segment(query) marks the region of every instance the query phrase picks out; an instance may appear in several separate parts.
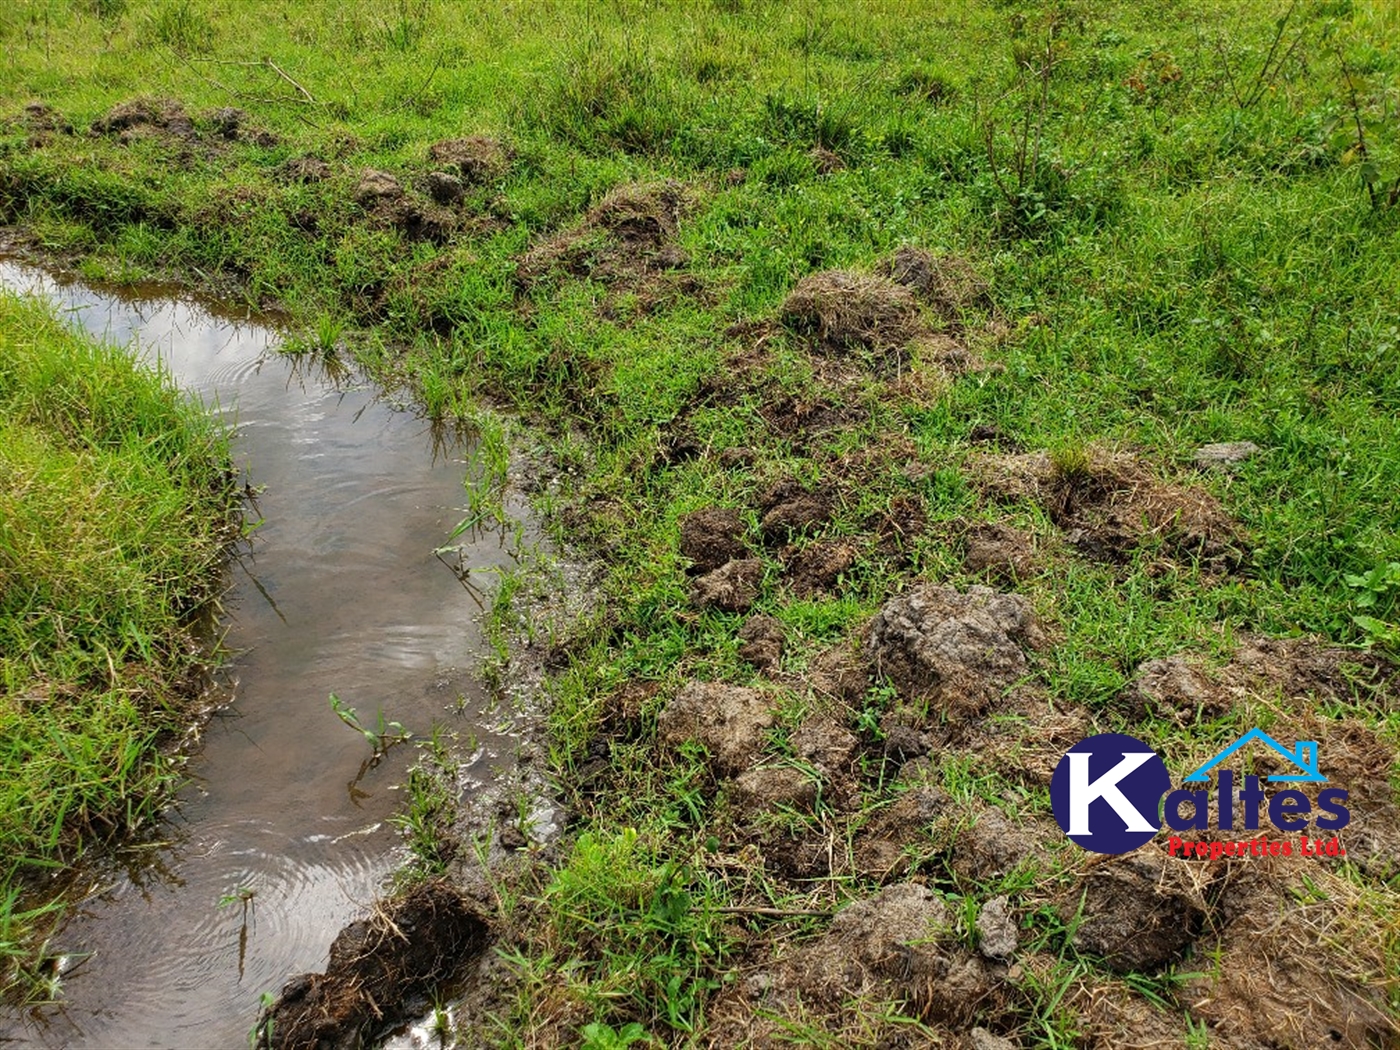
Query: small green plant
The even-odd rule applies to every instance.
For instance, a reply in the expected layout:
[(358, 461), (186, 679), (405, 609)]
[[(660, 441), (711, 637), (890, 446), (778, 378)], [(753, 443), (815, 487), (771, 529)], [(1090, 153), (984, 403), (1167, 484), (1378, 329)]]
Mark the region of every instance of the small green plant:
[(376, 763), (393, 746), (408, 741), (413, 736), (400, 722), (387, 720), (381, 708), (377, 714), (375, 728), (370, 729), (361, 722), (355, 709), (350, 707), (335, 694), (331, 693), (329, 697), (331, 709), (341, 721), (364, 737), (372, 751), (371, 762)]
[(611, 1026), (600, 1022), (594, 1022), (583, 1027), (581, 1031), (583, 1050), (623, 1050), (638, 1043), (651, 1043), (651, 1038), (642, 1025), (635, 1022), (628, 1023), (620, 1029), (615, 1029)]
[(1357, 593), (1352, 605), (1357, 609), (1366, 611), (1353, 614), (1352, 620), (1366, 635), (1369, 643), (1390, 646), (1400, 645), (1400, 625), (1388, 620), (1400, 599), (1400, 562), (1390, 562), (1360, 575), (1347, 574), (1343, 581)]

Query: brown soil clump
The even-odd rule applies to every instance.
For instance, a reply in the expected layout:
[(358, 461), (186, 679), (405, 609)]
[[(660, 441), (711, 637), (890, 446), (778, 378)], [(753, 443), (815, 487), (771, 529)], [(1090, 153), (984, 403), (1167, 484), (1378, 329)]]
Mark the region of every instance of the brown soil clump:
[(1015, 582), (1033, 575), (1035, 565), (1034, 542), (1029, 534), (1013, 527), (998, 523), (976, 523), (969, 528), (965, 536), (964, 567), (969, 573), (984, 574), (998, 581)]
[(937, 256), (925, 249), (905, 245), (875, 266), (875, 273), (909, 289), (919, 300), (931, 306), (944, 319), (951, 322), (960, 321), (963, 310), (990, 303), (988, 284), (965, 259), (955, 255)]
[(743, 612), (748, 610), (757, 598), (764, 574), (763, 562), (755, 558), (730, 560), (718, 569), (694, 579), (691, 585), (689, 598), (692, 604), (701, 608), (716, 608), (726, 612)]
[(290, 158), (283, 163), (278, 170), (279, 175), (286, 181), (300, 183), (316, 183), (330, 178), (332, 171), (331, 166), (323, 159), (310, 154)]
[(818, 694), (831, 698), (845, 705), (854, 705), (862, 699), (870, 683), (870, 672), (862, 658), (846, 646), (837, 646), (820, 652), (812, 658), (805, 678), (806, 684)]
[(921, 331), (917, 301), (908, 289), (886, 278), (849, 271), (827, 271), (802, 278), (782, 303), (780, 318), (790, 329), (812, 339), (819, 349), (838, 353), (853, 350), (891, 351), (903, 348)]
[(466, 192), (463, 181), (457, 176), (444, 171), (432, 171), (424, 179), (424, 188), (429, 197), (437, 204), (445, 206), (454, 206), (461, 202)]
[(955, 850), (949, 861), (951, 870), (969, 884), (977, 884), (1012, 873), (1024, 865), (1039, 865), (1047, 860), (1046, 843), (1059, 833), (1053, 824), (1015, 823), (1002, 810), (994, 806), (986, 806), (976, 814), (971, 824), (960, 832)]
[(1191, 982), (1182, 995), (1192, 1014), (1228, 1042), (1237, 1033), (1248, 1035), (1241, 1045), (1301, 1049), (1325, 1046), (1392, 1047), (1400, 1044), (1400, 1030), (1376, 987), (1381, 981), (1394, 981), (1394, 971), (1387, 973), (1387, 936), (1393, 936), (1393, 915), (1347, 878), (1309, 866), (1305, 873), (1295, 858), (1283, 858), (1284, 862), (1250, 861), (1231, 867), (1218, 903), (1224, 923), (1219, 936), (1219, 963)]
[(872, 622), (866, 645), (878, 672), (892, 683), (904, 699), (917, 703), (928, 702), (932, 710), (960, 719), (979, 713), (998, 700), (1029, 670), (1023, 647), (1038, 647), (1042, 638), (1028, 602), (1023, 597), (973, 585), (966, 593), (926, 584), (886, 602)]
[(1158, 540), (1175, 556), (1221, 561), (1231, 566), (1239, 562), (1239, 530), (1215, 498), (1203, 490), (1158, 480), (1136, 456), (1093, 450), (1080, 462), (1057, 465), (1046, 452), (1011, 455), (975, 454), (969, 462), (975, 479), (987, 494), (1003, 500), (1031, 499), (1041, 504), (1072, 545), (1087, 557), (1106, 562), (1125, 562), (1134, 550)]
[(677, 747), (689, 740), (699, 741), (709, 751), (716, 769), (724, 775), (737, 775), (748, 768), (764, 742), (765, 731), (773, 725), (774, 715), (764, 695), (756, 690), (723, 684), (693, 681), (687, 683), (658, 717), (658, 739), (664, 746)]
[(791, 767), (764, 767), (745, 771), (729, 787), (730, 800), (740, 813), (751, 818), (766, 811), (785, 808), (808, 812), (815, 805), (818, 785), (810, 777)]
[(1074, 939), (1077, 948), (1102, 957), (1114, 972), (1153, 972), (1179, 958), (1204, 930), (1208, 909), (1204, 892), (1209, 881), (1205, 867), (1149, 850), (1128, 854), (1091, 867), (1061, 905), (1062, 916), (1067, 923), (1080, 913)]
[(376, 1036), (422, 1009), (433, 989), (474, 956), (486, 950), (490, 929), (480, 914), (445, 881), (429, 881), (416, 886), (405, 895), (386, 904), (369, 919), (357, 921), (344, 928), (332, 944), (326, 973), (292, 977), (259, 1023), (258, 1046), (270, 1048), (349, 1048), (370, 1044)]
[(277, 145), (278, 138), (270, 132), (251, 123), (246, 112), (236, 107), (222, 107), (202, 114), (202, 119), (208, 122), (217, 136), (227, 142), (242, 142), (266, 148)]
[(116, 136), (123, 145), (146, 137), (164, 137), (190, 143), (195, 141), (196, 135), (193, 123), (181, 104), (175, 100), (139, 98), (118, 104), (91, 125), (93, 135)]
[(709, 507), (683, 516), (680, 520), (680, 553), (692, 563), (688, 571), (692, 574), (703, 574), (713, 571), (731, 560), (744, 558), (747, 553), (743, 538), (746, 528), (739, 511), (731, 508)]
[(514, 155), (512, 151), (494, 139), (480, 136), (440, 141), (429, 147), (428, 156), (432, 162), (455, 173), (467, 184), (481, 184), (495, 181), (504, 176)]
[(776, 670), (780, 665), (785, 641), (785, 632), (781, 621), (767, 614), (750, 617), (741, 628), (738, 635), (740, 643), (737, 654), (760, 671)]
[(832, 514), (832, 501), (826, 493), (805, 491), (796, 481), (784, 481), (770, 487), (760, 498), (759, 508), (762, 513), (760, 524), (764, 537), (771, 542), (786, 540), (826, 522)]
[(688, 259), (675, 243), (681, 217), (689, 206), (689, 199), (681, 183), (669, 180), (658, 183), (624, 185), (613, 190), (588, 212), (580, 226), (549, 238), (525, 253), (518, 261), (516, 274), (519, 285), (527, 287), (551, 271), (560, 270), (572, 276), (594, 278), (605, 283), (620, 282), (633, 286), (648, 276), (683, 267)]
[(796, 596), (804, 598), (812, 597), (826, 592), (836, 585), (841, 576), (850, 570), (856, 561), (857, 549), (851, 542), (838, 540), (819, 540), (796, 552), (788, 562), (786, 575)]
[(353, 192), (354, 200), (363, 207), (372, 208), (386, 202), (396, 200), (403, 196), (404, 190), (398, 178), (389, 173), (375, 169), (363, 169)]

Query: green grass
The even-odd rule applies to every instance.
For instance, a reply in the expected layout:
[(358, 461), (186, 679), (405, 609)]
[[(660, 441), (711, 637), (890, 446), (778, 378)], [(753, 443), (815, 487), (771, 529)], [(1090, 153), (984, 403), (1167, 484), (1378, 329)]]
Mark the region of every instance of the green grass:
[[(771, 549), (757, 605), (789, 630), (784, 669), (800, 679), (819, 650), (854, 638), (881, 601), (916, 578), (970, 584), (956, 541), (967, 521), (1006, 521), (1052, 544), (1058, 532), (1042, 507), (987, 502), (966, 470), (976, 427), (1050, 454), (1062, 476), (1082, 476), (1096, 447), (1133, 450), (1156, 475), (1209, 490), (1243, 530), (1242, 565), (1229, 573), (1148, 547), (1118, 566), (1056, 555), (1018, 583), (1057, 638), (1035, 664), (1036, 682), (1059, 703), (1180, 754), (1237, 726), (1144, 724), (1119, 698), (1140, 662), (1186, 650), (1224, 660), (1242, 633), (1313, 634), (1343, 645), (1396, 647), (1400, 565), (1400, 281), (1400, 138), (1395, 125), (1400, 17), (1392, 5), (1351, 2), (960, 4), (535, 4), (521, 9), (426, 2), (240, 5), (73, 2), (16, 4), (0, 14), (2, 117), (42, 98), (77, 134), (11, 124), (0, 136), (0, 216), (27, 231), (33, 250), (71, 260), (90, 278), (174, 277), (289, 316), (305, 353), (354, 354), (387, 384), (405, 384), (433, 416), (464, 418), (484, 433), (468, 508), (473, 522), (498, 520), (509, 432), (482, 402), (521, 418), (552, 464), (535, 502), (556, 532), (601, 564), (600, 607), (577, 630), (549, 683), (550, 759), (578, 816), (578, 845), (530, 891), (532, 925), (514, 946), (522, 991), (506, 1010), (566, 1039), (616, 1040), (633, 1023), (662, 1042), (685, 1043), (733, 967), (707, 934), (645, 927), (658, 886), (689, 894), (704, 931), (724, 901), (786, 903), (789, 889), (756, 872), (751, 883), (692, 864), (695, 836), (728, 829), (726, 801), (698, 755), (659, 756), (651, 741), (654, 715), (685, 679), (757, 680), (737, 654), (738, 615), (691, 609), (677, 542), (680, 515), (713, 504), (742, 508), (757, 539), (756, 495), (788, 474), (841, 495), (824, 537), (853, 541), (860, 553), (834, 594), (797, 598)], [(964, 256), (989, 283), (991, 299), (960, 318), (974, 347), (998, 367), (919, 394), (870, 371), (844, 385), (782, 325), (755, 334), (801, 277), (828, 268), (863, 269), (906, 242)], [(522, 254), (579, 222), (618, 185), (677, 178), (690, 196), (676, 238), (688, 280), (609, 281), (603, 267), (516, 280)], [(415, 239), (366, 215), (351, 197), (362, 168), (389, 170), (416, 193), (431, 142), (473, 133), (502, 139), (515, 153), (505, 173), (466, 189), (463, 227), (440, 243)], [(153, 135), (124, 144), (86, 129), (114, 105), (141, 94), (181, 101), (203, 137), (193, 145)], [(1047, 799), (974, 754), (949, 756), (934, 772), (961, 801), (1044, 815)], [(1094, 965), (1066, 955), (1018, 1007), (1027, 1041), (1060, 1046), (1083, 1026), (1064, 993)], [(838, 403), (847, 423), (809, 436), (770, 423), (785, 397)], [(1194, 448), (1246, 439), (1266, 450), (1235, 474), (1192, 474)], [(928, 519), (900, 557), (876, 549), (872, 521), (911, 503)], [(211, 109), (231, 104), (278, 141), (215, 142)], [(868, 754), (866, 792), (838, 839), (889, 802), (896, 784)], [(845, 722), (873, 750), (892, 697), (876, 687)], [(421, 781), (405, 827), (428, 858), (440, 800)], [(785, 691), (773, 757), (808, 710), (801, 686)], [(281, 165), (310, 151), (331, 166), (325, 182), (289, 182)], [(935, 860), (928, 874), (945, 891), (981, 899), (995, 887), (961, 885)], [(607, 777), (587, 787), (577, 782), (599, 740), (609, 744)], [(1352, 713), (1393, 746), (1385, 713), (1362, 702)], [(873, 888), (854, 879), (822, 890), (832, 906)], [(617, 696), (639, 684), (654, 691), (619, 718)], [(845, 167), (822, 174), (815, 147), (835, 151)], [(676, 995), (637, 993), (679, 975)], [(661, 973), (625, 962), (665, 957)]]
[(95, 344), (67, 330), (37, 305), (0, 295), (0, 742), (0, 902), (0, 980), (24, 994), (33, 992), (35, 939), (46, 907), (29, 899), (38, 877), (71, 864), (92, 844), (138, 828), (151, 816), (177, 775), (178, 761), (165, 745), (188, 722), (208, 655), (194, 639), (195, 623), (217, 596), (233, 507), (224, 436), (199, 405), (186, 402), (167, 378), (136, 363), (128, 350)]

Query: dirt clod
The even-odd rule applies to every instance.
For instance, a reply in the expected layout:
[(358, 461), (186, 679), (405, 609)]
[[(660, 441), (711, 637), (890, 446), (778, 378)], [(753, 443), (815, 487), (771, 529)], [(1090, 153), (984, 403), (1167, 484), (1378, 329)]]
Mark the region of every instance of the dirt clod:
[(854, 704), (862, 698), (869, 684), (869, 671), (858, 655), (846, 646), (837, 646), (820, 652), (812, 658), (806, 677), (807, 684), (818, 693), (846, 704)]
[(769, 488), (760, 501), (762, 515), (760, 524), (765, 539), (772, 541), (786, 540), (827, 521), (832, 513), (831, 500), (823, 493), (806, 491), (794, 482), (782, 482)]
[(754, 558), (732, 560), (716, 570), (694, 579), (690, 589), (690, 602), (700, 608), (712, 607), (728, 612), (743, 612), (748, 610), (757, 598), (764, 573), (763, 561)]
[(1028, 667), (1023, 648), (1039, 645), (1040, 635), (1033, 612), (1025, 598), (975, 585), (964, 592), (927, 584), (887, 601), (873, 620), (867, 638), (867, 648), (879, 673), (892, 683), (906, 700), (929, 701), (934, 708), (960, 718), (983, 711), (1025, 675)]
[(764, 731), (773, 725), (774, 716), (763, 694), (753, 689), (716, 683), (694, 681), (687, 683), (658, 717), (658, 732), (661, 743), (675, 748), (688, 740), (695, 740), (704, 745), (711, 755), (716, 769), (722, 774), (737, 775), (747, 769), (763, 743)]
[(686, 264), (684, 253), (674, 244), (682, 214), (689, 208), (689, 197), (681, 183), (671, 180), (656, 183), (628, 184), (615, 188), (590, 210), (578, 226), (545, 239), (520, 257), (516, 270), (517, 282), (525, 288), (556, 268), (574, 276), (634, 286), (662, 271), (673, 270)]
[(887, 351), (904, 347), (920, 330), (919, 306), (910, 290), (887, 278), (850, 271), (835, 270), (810, 275), (801, 279), (783, 302), (780, 313), (783, 323), (792, 330), (812, 339), (818, 348), (833, 352), (841, 352), (858, 349)]
[(857, 551), (853, 544), (839, 540), (819, 540), (798, 551), (788, 562), (786, 574), (795, 595), (799, 597), (809, 597), (828, 591), (855, 564)]
[(1090, 869), (1061, 906), (1062, 915), (1068, 921), (1083, 907), (1074, 942), (1081, 949), (1102, 957), (1110, 969), (1119, 972), (1153, 972), (1178, 958), (1201, 933), (1208, 913), (1204, 893), (1206, 869), (1157, 852), (1143, 851), (1114, 859)]
[(312, 183), (324, 181), (331, 176), (332, 170), (329, 164), (321, 158), (308, 154), (290, 158), (280, 166), (280, 173), (287, 182)]
[(364, 169), (361, 174), (353, 192), (353, 197), (362, 207), (371, 208), (384, 202), (396, 200), (403, 196), (404, 190), (399, 180), (391, 174), (375, 169)]
[(161, 136), (193, 143), (196, 137), (193, 123), (182, 105), (177, 100), (138, 98), (117, 105), (91, 125), (93, 135), (117, 136), (122, 143), (128, 143), (142, 137)]
[(855, 736), (842, 726), (828, 719), (818, 717), (805, 722), (792, 733), (790, 741), (797, 754), (815, 767), (828, 779), (843, 777), (850, 773), (859, 742)]
[(970, 573), (984, 573), (993, 578), (1013, 582), (1030, 576), (1034, 569), (1034, 543), (1030, 535), (1016, 528), (999, 523), (977, 523), (968, 530), (965, 539), (964, 567)]
[(440, 141), (429, 147), (428, 156), (431, 161), (447, 169), (455, 169), (457, 174), (467, 183), (478, 184), (494, 181), (504, 175), (513, 156), (512, 152), (496, 140), (486, 137), (474, 136)]
[(1044, 844), (1049, 834), (1048, 829), (1030, 823), (1016, 824), (995, 806), (987, 806), (976, 815), (974, 822), (961, 833), (957, 849), (951, 859), (952, 869), (963, 879), (975, 883), (1009, 874), (1022, 866), (1039, 863), (1046, 855)]
[(780, 664), (784, 646), (785, 632), (781, 621), (769, 615), (756, 615), (747, 620), (738, 633), (740, 643), (738, 655), (759, 670), (775, 670)]
[(326, 972), (292, 978), (260, 1021), (258, 1046), (270, 1048), (353, 1048), (369, 1044), (375, 1036), (419, 1010), (436, 985), (488, 945), (489, 929), (483, 917), (445, 881), (428, 881), (380, 907), (369, 919), (355, 921), (343, 929), (332, 944)]
[(1145, 662), (1138, 667), (1134, 681), (1126, 688), (1125, 697), (1132, 706), (1147, 715), (1169, 719), (1179, 724), (1195, 724), (1196, 720), (1209, 721), (1226, 712), (1230, 707), (1228, 691), (1206, 669), (1200, 662), (1182, 655), (1176, 655)]
[(1204, 490), (1160, 480), (1137, 456), (1095, 448), (1062, 458), (1058, 463), (1046, 452), (1007, 455), (974, 454), (969, 461), (975, 479), (989, 495), (1002, 500), (1032, 499), (1044, 507), (1055, 524), (1066, 532), (1066, 539), (1084, 555), (1099, 561), (1121, 562), (1149, 541), (1161, 542), (1167, 553), (1186, 558), (1217, 560), (1229, 566), (1239, 561), (1239, 530), (1214, 497)]
[(904, 246), (876, 265), (875, 272), (910, 290), (919, 300), (932, 306), (945, 320), (958, 321), (965, 309), (988, 302), (988, 284), (965, 259), (952, 254), (937, 256), (923, 248)]
[(432, 171), (425, 177), (424, 186), (429, 196), (439, 205), (450, 206), (460, 203), (465, 193), (465, 188), (461, 178), (445, 171)]
[(739, 511), (731, 508), (709, 507), (683, 516), (680, 520), (680, 553), (691, 562), (689, 573), (700, 574), (711, 572), (731, 560), (744, 558), (747, 552), (743, 539), (745, 525)]
[(750, 816), (772, 809), (783, 807), (807, 811), (816, 803), (817, 785), (810, 777), (791, 767), (765, 767), (745, 771), (733, 782), (730, 789), (731, 799), (740, 811)]
[(969, 1033), (969, 1041), (971, 1050), (1017, 1050), (1017, 1044), (1006, 1038), (996, 1035), (981, 1027), (974, 1027)]
[(979, 939), (978, 948), (986, 958), (994, 960), (1008, 960), (1015, 954), (1019, 941), (1017, 926), (1009, 910), (1007, 897), (999, 896), (985, 903), (980, 910), (976, 924)]

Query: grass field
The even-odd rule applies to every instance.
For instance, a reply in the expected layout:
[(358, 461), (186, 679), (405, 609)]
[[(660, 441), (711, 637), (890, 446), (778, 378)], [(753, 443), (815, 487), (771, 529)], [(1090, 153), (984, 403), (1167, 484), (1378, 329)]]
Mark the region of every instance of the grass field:
[(163, 800), (178, 771), (162, 748), (186, 726), (203, 689), (202, 672), (209, 656), (193, 638), (193, 618), (218, 593), (223, 549), (229, 538), (232, 490), (223, 435), (198, 406), (186, 403), (167, 378), (137, 364), (126, 349), (94, 345), (61, 325), (35, 304), (0, 295), (0, 741), (0, 847), (0, 953), (5, 988), (23, 995), (45, 994), (41, 950), (36, 964), (34, 942), (53, 915), (40, 887), (89, 847), (140, 827)]
[[(303, 351), (346, 345), (387, 383), (407, 385), (431, 414), (478, 420), (490, 404), (549, 455), (559, 481), (536, 500), (557, 534), (604, 567), (601, 606), (552, 657), (549, 761), (575, 818), (564, 858), (518, 876), (498, 926), (505, 990), (464, 1023), (503, 1045), (909, 1044), (983, 1027), (1030, 1045), (1304, 1045), (1330, 1024), (1344, 1045), (1391, 1045), (1400, 1001), (1395, 798), (1400, 731), (1386, 656), (1400, 645), (1400, 143), (1397, 9), (1382, 3), (602, 4), (457, 5), (419, 0), (320, 4), (18, 2), (2, 12), (0, 212), (34, 250), (109, 281), (169, 276), (290, 316)], [(1314, 740), (1355, 793), (1358, 837), (1349, 859), (1302, 868), (1224, 863), (1104, 875), (1049, 820), (1048, 771), (1067, 746), (1091, 731), (1132, 731), (1186, 770), (1255, 724)], [(1023, 596), (1038, 629), (1002, 639), (1017, 674), (960, 693), (912, 686), (878, 662), (868, 627), (884, 603), (923, 584), (988, 585)], [(755, 690), (763, 711), (742, 761), (676, 726), (689, 682)], [(943, 918), (922, 952), (829, 925), (830, 914), (911, 881), (932, 894), (903, 904)], [(1119, 885), (1142, 913), (1188, 932), (1156, 951), (1124, 955), (1102, 919)], [(1012, 962), (987, 958), (977, 918), (1002, 897), (1021, 944)], [(1202, 470), (1196, 450), (1223, 441), (1256, 446), (1247, 461)], [(718, 580), (697, 572), (716, 550), (734, 565)], [(703, 693), (716, 710), (751, 695)]]

